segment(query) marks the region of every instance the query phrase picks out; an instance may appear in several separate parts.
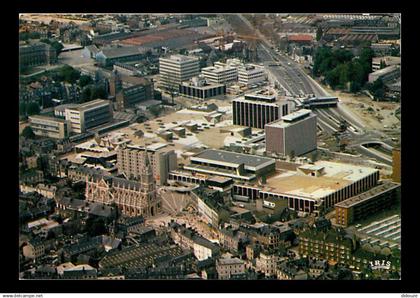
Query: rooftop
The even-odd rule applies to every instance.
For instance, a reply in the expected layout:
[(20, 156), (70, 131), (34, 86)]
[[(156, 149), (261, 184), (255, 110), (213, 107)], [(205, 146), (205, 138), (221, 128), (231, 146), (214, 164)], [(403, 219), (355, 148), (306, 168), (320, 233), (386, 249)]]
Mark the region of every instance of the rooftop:
[(238, 167), (241, 163), (245, 165), (245, 167), (249, 167), (253, 168), (260, 167), (275, 163), (275, 159), (253, 155), (239, 153), (221, 150), (209, 149), (197, 154), (190, 159), (195, 160), (202, 159), (219, 162), (229, 163), (230, 164), (234, 164)]
[(376, 71), (370, 74), (379, 75), (384, 75), (386, 74), (400, 69), (401, 68), (397, 65), (393, 65), (386, 67), (382, 69)]
[(364, 202), (374, 197), (395, 189), (401, 186), (400, 185), (400, 184), (387, 181), (384, 183), (358, 195), (338, 203), (334, 206), (339, 207), (347, 208), (355, 206)]
[(238, 258), (222, 258), (218, 260), (218, 263), (221, 265), (227, 265), (240, 264), (244, 264), (244, 261)]
[(161, 58), (159, 59), (166, 60), (170, 60), (178, 62), (185, 62), (194, 61), (198, 61), (198, 58), (193, 56), (177, 55), (171, 55), (170, 57), (166, 58)]
[(289, 41), (302, 41), (309, 42), (313, 40), (313, 37), (311, 35), (297, 34), (295, 35), (289, 35), (288, 38)]
[(343, 188), (351, 183), (379, 171), (373, 168), (364, 167), (347, 164), (323, 161), (319, 161), (312, 165), (304, 165), (299, 168), (321, 171), (321, 176), (312, 176), (306, 175), (300, 172), (285, 170), (281, 170), (274, 176), (269, 177), (262, 189), (263, 191), (277, 193), (282, 193), (286, 195), (303, 197), (315, 199), (320, 199), (334, 192)]
[(109, 104), (110, 102), (110, 101), (102, 99), (96, 99), (82, 104), (80, 104), (73, 108), (68, 108), (74, 110), (83, 111), (89, 109), (105, 104)]
[(28, 117), (30, 118), (28, 119), (33, 120), (40, 120), (51, 121), (55, 122), (66, 123), (66, 120), (58, 118), (48, 116), (40, 115), (33, 115)]
[(296, 111), (284, 116), (282, 116), (282, 119), (285, 121), (290, 122), (294, 121), (299, 120), (311, 114), (311, 110), (306, 109), (303, 109)]
[(102, 49), (102, 52), (108, 59), (113, 58), (136, 55), (143, 54), (149, 50), (144, 48), (138, 47), (112, 47), (110, 48), (106, 48)]

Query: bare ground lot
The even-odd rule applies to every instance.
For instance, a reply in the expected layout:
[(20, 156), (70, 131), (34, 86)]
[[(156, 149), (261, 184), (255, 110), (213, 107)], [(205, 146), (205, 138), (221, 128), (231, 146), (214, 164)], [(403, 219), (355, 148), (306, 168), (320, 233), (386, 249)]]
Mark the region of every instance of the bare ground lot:
[(339, 91), (335, 91), (323, 85), (327, 92), (333, 96), (337, 96), (342, 103), (343, 103), (366, 124), (369, 128), (379, 130), (387, 130), (387, 128), (400, 129), (400, 120), (395, 115), (395, 111), (400, 107), (400, 103), (384, 102), (380, 102), (374, 101), (366, 95), (355, 95)]

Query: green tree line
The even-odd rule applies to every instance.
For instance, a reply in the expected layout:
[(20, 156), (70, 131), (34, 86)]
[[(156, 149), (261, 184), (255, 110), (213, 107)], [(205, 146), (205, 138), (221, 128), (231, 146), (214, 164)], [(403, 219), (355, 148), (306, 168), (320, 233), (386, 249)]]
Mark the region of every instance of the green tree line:
[(368, 79), (368, 75), (371, 71), (371, 67), (372, 59), (374, 54), (372, 49), (368, 48), (363, 48), (359, 56), (355, 58), (351, 51), (340, 49), (333, 50), (327, 47), (321, 47), (315, 52), (314, 60), (313, 75), (317, 77), (323, 76), (326, 83), (330, 85), (334, 89), (349, 89), (350, 92), (358, 92), (366, 83)]

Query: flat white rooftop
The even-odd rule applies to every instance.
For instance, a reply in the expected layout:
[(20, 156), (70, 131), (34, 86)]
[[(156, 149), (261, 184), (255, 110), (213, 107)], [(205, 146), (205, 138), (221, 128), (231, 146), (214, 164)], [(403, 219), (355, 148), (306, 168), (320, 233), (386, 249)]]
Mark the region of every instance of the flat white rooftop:
[(296, 111), (284, 116), (282, 116), (282, 118), (284, 121), (288, 121), (291, 122), (305, 117), (311, 114), (311, 110), (306, 109), (302, 109), (297, 111)]
[(357, 165), (347, 164), (335, 162), (325, 161), (318, 161), (314, 164), (324, 168), (324, 177), (328, 177), (350, 181), (354, 182), (359, 180), (367, 176), (380, 171), (374, 168), (365, 167)]

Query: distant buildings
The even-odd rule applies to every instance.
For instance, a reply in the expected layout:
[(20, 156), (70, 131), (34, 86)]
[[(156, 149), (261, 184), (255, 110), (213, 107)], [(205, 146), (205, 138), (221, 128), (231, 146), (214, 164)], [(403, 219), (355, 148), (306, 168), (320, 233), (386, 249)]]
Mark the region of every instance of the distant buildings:
[(92, 128), (111, 121), (113, 116), (113, 111), (111, 102), (107, 100), (97, 99), (79, 105), (75, 107), (70, 107), (65, 109), (65, 119), (70, 122), (71, 130), (76, 133), (84, 133), (88, 129)]
[(385, 67), (395, 65), (400, 65), (401, 63), (401, 57), (385, 56), (383, 57), (373, 57), (372, 60), (372, 71), (376, 71), (381, 69), (381, 66)]
[(284, 156), (289, 155), (287, 156), (293, 155), (298, 156), (312, 151), (317, 148), (317, 116), (309, 110), (302, 109), (282, 117), (282, 119), (265, 125), (265, 129), (266, 151), (269, 153), (275, 153)]
[(244, 97), (237, 98), (232, 101), (233, 117), (233, 124), (258, 128), (264, 128), (265, 124), (272, 122), (279, 119), (283, 116), (289, 114), (289, 105), (287, 101), (277, 101), (275, 96), (273, 95), (246, 94)]
[(19, 45), (19, 63), (21, 67), (30, 67), (42, 65), (56, 64), (57, 60), (56, 52), (54, 48), (47, 44), (39, 42), (35, 43), (29, 44)]
[(159, 69), (160, 79), (161, 85), (165, 88), (169, 88), (174, 89), (178, 91), (179, 86), (182, 82), (186, 81), (199, 74), (199, 62), (198, 58), (189, 56), (177, 55), (172, 55), (167, 58), (159, 58)]
[(386, 83), (395, 79), (399, 77), (400, 75), (400, 67), (397, 65), (392, 65), (373, 72), (369, 74), (368, 78), (368, 82), (371, 83), (375, 82), (377, 79), (381, 79), (384, 83)]
[(96, 54), (95, 59), (103, 66), (112, 66), (116, 62), (124, 62), (140, 60), (144, 57), (148, 49), (143, 49), (145, 48), (126, 46), (128, 47), (110, 47), (104, 48)]
[(67, 120), (51, 117), (39, 115), (29, 116), (29, 124), (33, 131), (35, 135), (47, 137), (57, 139), (63, 139), (69, 136), (71, 129), (70, 122)]

